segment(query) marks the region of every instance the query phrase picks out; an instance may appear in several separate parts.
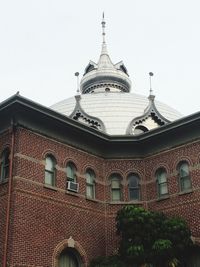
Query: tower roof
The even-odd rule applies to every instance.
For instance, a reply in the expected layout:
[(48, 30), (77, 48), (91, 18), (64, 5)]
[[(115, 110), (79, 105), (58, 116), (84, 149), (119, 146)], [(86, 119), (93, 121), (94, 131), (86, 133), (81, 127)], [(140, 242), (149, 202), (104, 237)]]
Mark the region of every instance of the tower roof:
[(81, 91), (83, 94), (87, 93), (109, 91), (114, 92), (116, 91), (129, 92), (131, 87), (131, 82), (128, 76), (127, 70), (122, 61), (116, 64), (113, 64), (108, 53), (107, 46), (105, 38), (105, 26), (106, 22), (103, 13), (102, 23), (101, 21), (102, 27), (102, 35), (103, 39), (101, 52), (98, 63), (91, 61), (89, 63), (85, 69), (85, 72), (80, 85)]

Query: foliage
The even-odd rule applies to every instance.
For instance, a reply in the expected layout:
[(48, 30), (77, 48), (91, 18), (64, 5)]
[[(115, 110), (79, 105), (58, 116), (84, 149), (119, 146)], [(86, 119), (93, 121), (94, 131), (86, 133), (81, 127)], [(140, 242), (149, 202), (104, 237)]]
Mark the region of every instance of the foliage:
[(163, 262), (167, 263), (166, 266), (178, 266), (178, 259), (184, 250), (192, 246), (191, 235), (190, 231), (185, 221), (180, 218), (169, 218), (165, 215), (163, 213), (148, 211), (141, 207), (131, 206), (126, 206), (118, 212), (116, 219), (117, 225), (117, 232), (121, 237), (119, 252), (120, 257), (125, 261), (127, 265), (134, 263), (140, 264), (151, 263), (155, 266), (164, 266)]
[(125, 267), (121, 261), (120, 260), (118, 256), (109, 256), (107, 257), (99, 257), (91, 261), (90, 266), (91, 267)]

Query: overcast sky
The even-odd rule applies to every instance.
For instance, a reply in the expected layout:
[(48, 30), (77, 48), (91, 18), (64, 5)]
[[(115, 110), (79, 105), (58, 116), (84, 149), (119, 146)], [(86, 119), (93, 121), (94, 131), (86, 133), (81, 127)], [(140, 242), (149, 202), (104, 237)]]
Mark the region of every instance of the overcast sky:
[(192, 0), (89, 0), (0, 0), (0, 102), (19, 91), (21, 95), (47, 106), (66, 98), (73, 96), (76, 92), (76, 80), (74, 74), (78, 70), (81, 78), (89, 59), (97, 62), (100, 54), (102, 38), (101, 33), (101, 17), (104, 10), (106, 21), (106, 39), (109, 53), (113, 63), (123, 60), (132, 81), (132, 92), (149, 96), (149, 81), (148, 74), (151, 70), (154, 74), (152, 85), (156, 99), (172, 106), (185, 115), (199, 111), (200, 91), (200, 0)]

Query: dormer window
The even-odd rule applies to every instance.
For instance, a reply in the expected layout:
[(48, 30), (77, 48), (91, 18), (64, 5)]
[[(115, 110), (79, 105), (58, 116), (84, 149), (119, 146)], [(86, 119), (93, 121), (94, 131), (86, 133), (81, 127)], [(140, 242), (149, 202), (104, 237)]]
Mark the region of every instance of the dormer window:
[(134, 135), (138, 135), (148, 131), (148, 130), (145, 126), (141, 125), (139, 125), (135, 127), (134, 131)]

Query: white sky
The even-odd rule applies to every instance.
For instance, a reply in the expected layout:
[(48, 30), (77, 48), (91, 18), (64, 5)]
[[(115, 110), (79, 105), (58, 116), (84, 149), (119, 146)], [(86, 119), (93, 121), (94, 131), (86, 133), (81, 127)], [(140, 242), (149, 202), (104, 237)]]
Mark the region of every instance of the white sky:
[(48, 106), (65, 98), (72, 96), (76, 93), (76, 80), (74, 74), (77, 70), (82, 76), (84, 69), (90, 60), (97, 62), (100, 54), (102, 38), (101, 33), (101, 17), (104, 10), (106, 21), (106, 39), (109, 53), (114, 64), (123, 59), (132, 81), (132, 91), (149, 96), (149, 80), (148, 75), (150, 71), (154, 72), (152, 85), (157, 99), (170, 105), (186, 115), (199, 111), (200, 87), (200, 0), (194, 0), (75, 0), (0, 0), (0, 102), (19, 91), (21, 95), (31, 99), (41, 104)]

